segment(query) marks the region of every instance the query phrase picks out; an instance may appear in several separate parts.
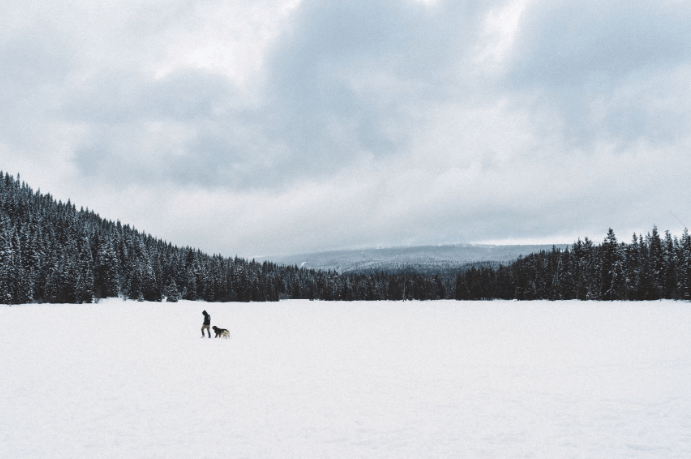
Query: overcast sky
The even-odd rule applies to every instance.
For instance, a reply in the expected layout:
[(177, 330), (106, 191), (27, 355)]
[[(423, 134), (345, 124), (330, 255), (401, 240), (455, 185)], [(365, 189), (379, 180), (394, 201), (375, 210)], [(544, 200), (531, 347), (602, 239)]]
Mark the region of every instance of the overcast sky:
[(249, 257), (344, 248), (451, 243), (570, 243), (580, 236), (602, 241), (609, 226), (628, 243), (633, 232), (649, 232), (654, 224), (677, 235), (691, 222), (691, 2), (680, 0), (631, 1), (547, 0), (492, 1), (394, 0), (105, 0), (3, 0), (0, 17), (0, 170), (17, 175), (33, 187), (181, 246), (190, 245), (208, 252)]

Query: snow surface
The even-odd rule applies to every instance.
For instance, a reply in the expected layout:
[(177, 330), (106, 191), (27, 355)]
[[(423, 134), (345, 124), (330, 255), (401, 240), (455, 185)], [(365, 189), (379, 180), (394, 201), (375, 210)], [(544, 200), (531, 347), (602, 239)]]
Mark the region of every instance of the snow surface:
[[(0, 458), (552, 458), (691, 458), (691, 304), (679, 302), (615, 303), (589, 302), (370, 302), (336, 303), (295, 300), (272, 303), (139, 303), (112, 299), (92, 305), (29, 305), (0, 307)], [(200, 339), (203, 308), (210, 312), (213, 324), (230, 329), (231, 339)]]

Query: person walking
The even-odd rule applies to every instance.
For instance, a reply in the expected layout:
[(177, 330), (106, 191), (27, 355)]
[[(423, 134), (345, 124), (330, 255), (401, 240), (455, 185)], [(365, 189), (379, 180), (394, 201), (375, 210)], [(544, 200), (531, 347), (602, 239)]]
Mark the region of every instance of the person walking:
[(206, 330), (208, 334), (208, 337), (211, 338), (210, 333), (210, 316), (205, 310), (201, 313), (204, 315), (204, 320), (202, 328), (201, 327), (202, 339), (204, 336), (204, 330)]

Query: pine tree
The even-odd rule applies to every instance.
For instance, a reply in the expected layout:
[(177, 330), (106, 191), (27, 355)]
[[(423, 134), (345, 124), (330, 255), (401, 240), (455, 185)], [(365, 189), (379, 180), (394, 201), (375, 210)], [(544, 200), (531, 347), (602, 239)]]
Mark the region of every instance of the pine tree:
[(678, 299), (679, 297), (677, 285), (677, 267), (678, 261), (677, 252), (675, 248), (675, 244), (669, 231), (665, 231), (665, 236), (662, 247), (663, 265), (663, 270), (662, 297), (670, 299)]
[(652, 274), (653, 291), (650, 299), (658, 299), (663, 297), (665, 280), (665, 271), (663, 253), (662, 242), (656, 226), (653, 226), (652, 234), (648, 234), (649, 244), (649, 261)]
[(601, 275), (601, 298), (608, 301), (622, 299), (625, 294), (625, 281), (623, 269), (623, 263), (618, 244), (614, 231), (610, 228), (604, 241), (601, 247)]
[(633, 233), (632, 241), (625, 249), (625, 255), (624, 272), (626, 283), (626, 297), (630, 300), (636, 300), (639, 287), (640, 277), (640, 251), (637, 234)]
[(691, 235), (689, 235), (688, 229), (685, 228), (680, 241), (680, 249), (681, 253), (679, 263), (680, 261), (679, 280), (680, 296), (685, 300), (691, 300)]
[(164, 294), (167, 302), (178, 302), (180, 295), (177, 285), (174, 279), (171, 278), (170, 283), (166, 286)]
[[(0, 227), (0, 303), (5, 304), (14, 304), (16, 301), (15, 289), (14, 285), (16, 281), (18, 274), (16, 266), (14, 250), (11, 244), (11, 237), (9, 234), (9, 228), (4, 228)], [(2, 223), (0, 218), (0, 224)]]
[(76, 302), (81, 303), (91, 303), (94, 296), (94, 288), (93, 259), (91, 245), (88, 237), (84, 234), (80, 237), (78, 250), (76, 283), (75, 292)]
[(119, 292), (119, 272), (118, 259), (111, 239), (107, 238), (101, 244), (98, 251), (95, 262), (94, 279), (94, 288), (96, 296), (101, 298), (118, 296)]
[(654, 268), (653, 270), (649, 249), (650, 234), (645, 241), (642, 236), (639, 236), (639, 261), (640, 265), (638, 289), (636, 297), (639, 300), (654, 300), (659, 298), (654, 276)]

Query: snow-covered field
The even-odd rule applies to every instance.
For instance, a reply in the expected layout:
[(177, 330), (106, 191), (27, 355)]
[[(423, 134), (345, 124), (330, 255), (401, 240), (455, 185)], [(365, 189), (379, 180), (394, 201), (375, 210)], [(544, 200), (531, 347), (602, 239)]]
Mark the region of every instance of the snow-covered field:
[[(447, 458), (691, 458), (691, 304), (678, 302), (618, 303), (582, 302), (379, 302), (330, 303), (295, 300), (271, 304), (141, 303), (113, 299), (92, 305), (27, 305), (0, 308), (0, 458)], [(212, 324), (231, 329), (231, 339), (200, 339), (203, 308), (211, 314)]]

